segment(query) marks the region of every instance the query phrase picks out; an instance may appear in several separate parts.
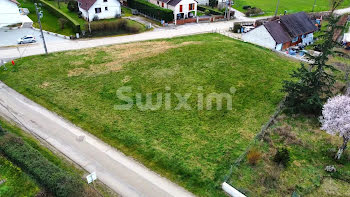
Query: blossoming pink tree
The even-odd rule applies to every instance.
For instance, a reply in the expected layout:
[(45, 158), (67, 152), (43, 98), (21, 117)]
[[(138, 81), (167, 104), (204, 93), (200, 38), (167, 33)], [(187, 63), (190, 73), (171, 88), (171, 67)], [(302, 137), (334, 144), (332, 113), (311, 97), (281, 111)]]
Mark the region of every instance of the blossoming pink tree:
[(328, 100), (326, 104), (324, 105), (322, 113), (324, 115), (320, 119), (322, 125), (321, 129), (326, 131), (328, 133), (334, 135), (338, 135), (343, 138), (343, 143), (336, 155), (334, 158), (339, 159), (346, 148), (350, 137), (350, 96), (343, 96), (339, 95)]

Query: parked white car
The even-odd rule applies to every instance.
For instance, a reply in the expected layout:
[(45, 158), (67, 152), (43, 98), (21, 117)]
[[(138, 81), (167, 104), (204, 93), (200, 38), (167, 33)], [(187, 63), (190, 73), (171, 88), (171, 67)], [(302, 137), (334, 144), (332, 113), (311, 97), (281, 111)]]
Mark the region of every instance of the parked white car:
[(34, 43), (36, 42), (36, 40), (34, 36), (32, 35), (27, 35), (17, 40), (18, 42), (18, 44)]

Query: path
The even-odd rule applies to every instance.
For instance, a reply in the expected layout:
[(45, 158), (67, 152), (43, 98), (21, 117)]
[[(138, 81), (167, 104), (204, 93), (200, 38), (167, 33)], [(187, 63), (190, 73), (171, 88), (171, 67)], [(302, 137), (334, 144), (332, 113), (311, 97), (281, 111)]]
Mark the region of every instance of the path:
[(155, 196), (159, 197), (166, 196), (179, 196), (184, 197), (193, 195), (177, 185), (149, 170), (141, 164), (130, 158), (79, 128), (53, 113), (26, 98), (0, 82), (0, 115), (6, 118), (14, 121), (22, 125), (36, 135), (46, 141), (69, 158), (81, 166), (89, 172), (96, 172), (98, 179), (123, 196)]

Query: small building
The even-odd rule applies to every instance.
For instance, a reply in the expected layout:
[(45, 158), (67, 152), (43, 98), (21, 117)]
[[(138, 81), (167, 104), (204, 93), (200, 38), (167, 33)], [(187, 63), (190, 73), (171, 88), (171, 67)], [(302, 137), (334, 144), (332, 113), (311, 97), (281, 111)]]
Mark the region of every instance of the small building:
[(299, 44), (300, 42), (305, 46), (313, 43), (314, 40), (313, 33), (318, 30), (318, 29), (314, 22), (309, 18), (305, 12), (301, 12), (294, 14), (281, 16), (279, 19), (272, 21), (267, 22), (251, 31), (242, 35), (242, 39), (247, 42), (250, 42), (267, 48), (274, 49), (280, 51)]
[(4, 27), (10, 25), (21, 23), (22, 23), (22, 18), (18, 7), (19, 3), (15, 0), (0, 0), (0, 27)]
[(121, 15), (121, 5), (119, 1), (120, 0), (78, 0), (79, 11), (80, 9), (83, 18), (89, 21), (95, 20), (106, 19), (114, 18), (122, 16)]
[(157, 5), (164, 8), (172, 10), (174, 13), (174, 20), (178, 20), (183, 19), (192, 18), (196, 16), (197, 16), (197, 1), (193, 0), (149, 0), (150, 3)]

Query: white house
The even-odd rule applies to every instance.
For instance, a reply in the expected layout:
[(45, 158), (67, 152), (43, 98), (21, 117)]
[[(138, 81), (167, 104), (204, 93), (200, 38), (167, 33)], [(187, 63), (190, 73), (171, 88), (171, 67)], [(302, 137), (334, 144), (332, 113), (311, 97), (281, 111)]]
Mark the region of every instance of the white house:
[(6, 26), (19, 23), (22, 23), (22, 18), (18, 7), (19, 3), (15, 0), (0, 0), (0, 28)]
[(197, 16), (197, 1), (193, 0), (149, 0), (150, 3), (157, 5), (164, 8), (173, 10), (174, 14), (174, 19), (176, 20), (190, 18)]
[(253, 43), (270, 49), (283, 50), (301, 43), (305, 46), (313, 43), (313, 33), (318, 30), (314, 22), (310, 20), (306, 13), (301, 12), (294, 14), (281, 16), (280, 19), (273, 21), (268, 22), (260, 26), (249, 32), (242, 35), (242, 39), (247, 42)]
[(198, 5), (202, 5), (209, 6), (209, 0), (197, 0)]
[(100, 19), (106, 19), (113, 18), (121, 16), (121, 5), (119, 1), (120, 0), (78, 0), (78, 3), (79, 9), (82, 13), (83, 18), (87, 20), (91, 21), (95, 18)]

